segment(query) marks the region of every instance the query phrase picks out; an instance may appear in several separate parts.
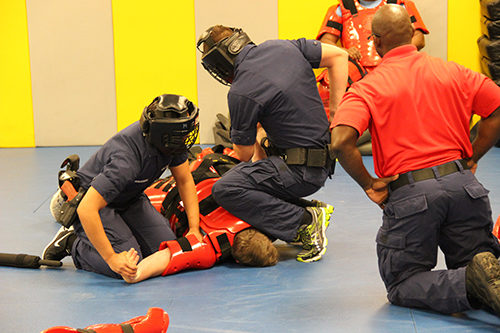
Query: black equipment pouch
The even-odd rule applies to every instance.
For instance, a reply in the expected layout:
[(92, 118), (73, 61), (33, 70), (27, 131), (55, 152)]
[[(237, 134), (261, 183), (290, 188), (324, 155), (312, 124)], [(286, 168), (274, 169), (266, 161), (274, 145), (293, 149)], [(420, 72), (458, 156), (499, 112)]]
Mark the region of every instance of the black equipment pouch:
[(77, 209), (86, 192), (87, 191), (80, 186), (80, 179), (76, 173), (79, 168), (79, 155), (73, 154), (66, 158), (61, 165), (62, 169), (65, 165), (67, 170), (60, 170), (58, 174), (58, 183), (63, 197), (66, 201), (61, 206), (58, 211), (54, 212), (56, 219), (56, 221), (68, 229), (73, 224), (77, 216)]

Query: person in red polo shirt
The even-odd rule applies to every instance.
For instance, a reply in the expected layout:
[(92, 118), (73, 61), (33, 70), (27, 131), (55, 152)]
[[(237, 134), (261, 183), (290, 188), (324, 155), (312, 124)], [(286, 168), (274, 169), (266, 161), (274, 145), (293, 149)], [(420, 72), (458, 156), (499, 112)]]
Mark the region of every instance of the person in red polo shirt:
[[(493, 223), (487, 190), (477, 180), (474, 175), (479, 159), (500, 139), (500, 88), (483, 75), (452, 62), (447, 62), (420, 52), (410, 43), (414, 32), (408, 12), (398, 5), (385, 5), (375, 15), (372, 22), (372, 37), (377, 51), (383, 59), (380, 65), (364, 79), (354, 84), (344, 96), (332, 122), (332, 146), (340, 163), (349, 174), (363, 189), (371, 200), (383, 208), (383, 222), (376, 239), (380, 274), (387, 288), (389, 301), (396, 305), (434, 310), (444, 313), (455, 313), (477, 308), (484, 304), (495, 310), (500, 316), (500, 287), (499, 242), (491, 233)], [(368, 128), (372, 134), (375, 172), (379, 178), (373, 178), (363, 165), (363, 160), (356, 146), (356, 139)], [(481, 118), (477, 137), (471, 145), (469, 138), (469, 121), (472, 114), (478, 114)], [(445, 253), (447, 270), (436, 270), (438, 247)]]

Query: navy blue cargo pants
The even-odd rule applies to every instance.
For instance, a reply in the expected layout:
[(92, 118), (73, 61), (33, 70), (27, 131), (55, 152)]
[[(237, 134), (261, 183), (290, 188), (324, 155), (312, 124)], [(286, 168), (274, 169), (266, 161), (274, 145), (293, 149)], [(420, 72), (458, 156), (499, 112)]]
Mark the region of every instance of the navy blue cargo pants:
[[(310, 195), (318, 191), (322, 187), (304, 180), (304, 172), (306, 167), (297, 166), (289, 167), (278, 156), (273, 156), (254, 162), (240, 163), (227, 172), (214, 185), (211, 193), (218, 204), (231, 213), (267, 235), (289, 242), (293, 240), (301, 223), (304, 213), (304, 208), (286, 201), (296, 199)], [(326, 174), (322, 183), (326, 180)]]
[[(121, 210), (109, 207), (105, 207), (99, 212), (106, 235), (116, 253), (127, 251), (132, 247), (137, 250), (141, 260), (154, 252), (158, 251), (161, 242), (176, 239), (176, 238), (167, 221), (152, 205), (145, 194), (141, 194), (129, 207)], [(78, 237), (74, 243), (71, 252), (74, 263), (77, 268), (116, 278), (121, 278), (121, 276), (111, 270), (107, 264), (88, 239), (79, 220), (74, 223), (75, 232)]]
[[(441, 177), (436, 167), (432, 168), (436, 178), (415, 182), (409, 173), (410, 184), (401, 187), (391, 192), (383, 214), (383, 224), (377, 235), (377, 250), (380, 274), (387, 288), (389, 301), (395, 305), (433, 310), (449, 314), (473, 309), (467, 299), (465, 280), (465, 267), (477, 253), (488, 251), (498, 257), (500, 253), (499, 241), (491, 234), (493, 223), (488, 192), (478, 181), (470, 170), (464, 170), (461, 164), (456, 162), (459, 168), (457, 172)], [(438, 246), (445, 255), (447, 270), (433, 270), (437, 264)]]

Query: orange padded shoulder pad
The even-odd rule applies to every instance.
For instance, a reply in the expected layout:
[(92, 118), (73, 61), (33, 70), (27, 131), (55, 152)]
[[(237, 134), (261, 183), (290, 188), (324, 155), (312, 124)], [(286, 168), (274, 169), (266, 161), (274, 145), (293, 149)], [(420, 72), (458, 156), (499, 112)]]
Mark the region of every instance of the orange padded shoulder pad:
[(328, 10), (321, 25), (320, 29), (316, 37), (317, 40), (320, 40), (325, 33), (329, 33), (336, 36), (340, 36), (343, 28), (341, 24), (337, 23), (340, 19), (336, 12), (339, 5), (332, 5)]

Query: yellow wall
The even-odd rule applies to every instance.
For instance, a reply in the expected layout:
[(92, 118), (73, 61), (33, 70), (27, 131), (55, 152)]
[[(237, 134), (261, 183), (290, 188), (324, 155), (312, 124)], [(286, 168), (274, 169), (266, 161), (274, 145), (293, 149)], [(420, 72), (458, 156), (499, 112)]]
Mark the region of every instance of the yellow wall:
[(448, 60), (454, 61), (471, 69), (476, 71), (481, 72), (479, 51), (476, 40), (481, 36), (480, 15), (480, 0), (448, 0)]
[[(197, 103), (196, 60), (196, 51), (193, 46), (196, 42), (195, 30), (194, 1), (175, 1), (153, 0), (144, 1), (124, 0), (112, 0), (117, 112), (117, 131), (140, 118), (138, 112), (157, 95), (164, 93), (179, 93)], [(0, 1), (0, 83), (0, 147), (35, 147), (34, 125), (26, 2), (21, 0)], [(478, 0), (448, 0), (448, 60), (452, 60), (480, 72), (479, 54), (476, 41), (480, 34), (480, 4)], [(338, 2), (338, 0), (319, 0), (306, 2), (301, 0), (278, 0), (278, 20), (279, 38), (287, 39), (304, 37), (309, 38), (315, 37), (328, 7)]]
[[(477, 44), (477, 39), (482, 35), (481, 31), (480, 14), (480, 1), (448, 0), (448, 60), (456, 62), (473, 70), (478, 72), (482, 72), (480, 64), (480, 56)], [(471, 127), (479, 120), (479, 116), (474, 115)]]
[(165, 93), (181, 94), (197, 104), (196, 73), (196, 43), (194, 13), (194, 1), (174, 1), (154, 0), (146, 1), (124, 0), (112, 0), (113, 18), (115, 62), (117, 112), (117, 125), (119, 131), (140, 118), (139, 112), (158, 95)]
[(25, 1), (0, 1), (0, 117), (0, 147), (35, 147), (34, 132), (34, 124), (31, 91), (31, 83), (26, 6)]
[[(329, 7), (333, 5), (338, 4), (338, 0), (316, 0), (312, 7), (311, 2), (296, 0), (278, 0), (278, 34), (280, 39), (295, 39), (303, 37), (310, 39), (315, 39)], [(321, 73), (322, 69), (315, 69), (316, 76)]]

